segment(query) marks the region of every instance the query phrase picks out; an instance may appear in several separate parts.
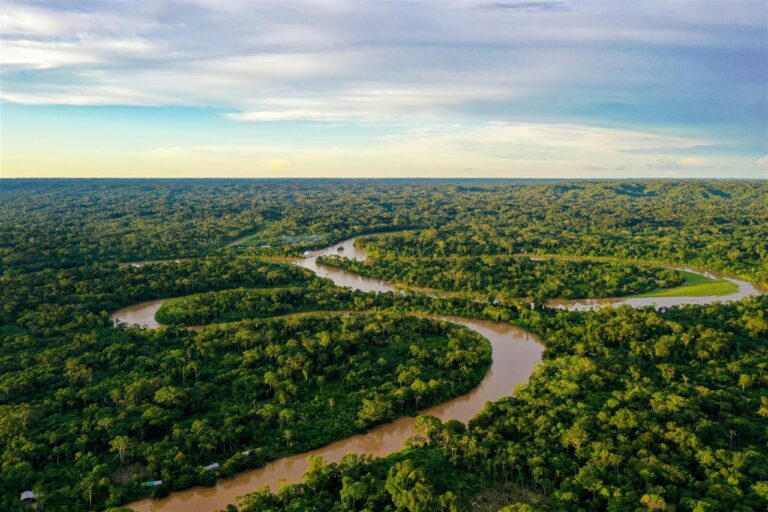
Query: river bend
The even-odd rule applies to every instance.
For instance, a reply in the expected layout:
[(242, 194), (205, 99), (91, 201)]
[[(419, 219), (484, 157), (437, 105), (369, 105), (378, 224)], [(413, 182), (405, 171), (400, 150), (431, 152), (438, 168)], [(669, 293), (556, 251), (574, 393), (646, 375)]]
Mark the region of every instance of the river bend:
[[(160, 511), (211, 512), (236, 502), (238, 497), (264, 486), (277, 490), (282, 483), (298, 483), (307, 468), (309, 456), (321, 456), (328, 462), (338, 462), (345, 455), (352, 452), (383, 456), (403, 448), (405, 441), (414, 435), (414, 417), (406, 416), (389, 423), (380, 425), (360, 434), (308, 452), (275, 460), (258, 469), (246, 471), (229, 478), (219, 479), (215, 487), (196, 487), (172, 493), (168, 497), (158, 500), (146, 499), (127, 505), (139, 512)], [(468, 393), (423, 411), (444, 421), (454, 419), (466, 422), (477, 414), (488, 401), (494, 401), (510, 395), (516, 385), (527, 381), (535, 366), (540, 360), (544, 347), (535, 335), (507, 323), (437, 315), (426, 315), (430, 318), (450, 321), (464, 326), (487, 338), (492, 346), (492, 363), (486, 375), (479, 385)], [(365, 259), (365, 251), (354, 246), (354, 237), (321, 250), (307, 252), (296, 264), (312, 271), (319, 276), (331, 279), (336, 285), (366, 292), (387, 292), (401, 290), (392, 283), (383, 280), (370, 278), (317, 263), (317, 256), (336, 254), (350, 258)], [(752, 284), (728, 277), (740, 287), (733, 295), (721, 297), (683, 297), (592, 299), (572, 301), (552, 301), (552, 306), (576, 310), (591, 309), (606, 305), (628, 304), (634, 307), (649, 305), (664, 307), (685, 304), (702, 304), (718, 301), (735, 300), (760, 293)], [(117, 323), (137, 324), (150, 328), (161, 327), (155, 319), (155, 313), (168, 298), (138, 304), (115, 311), (110, 317)], [(143, 262), (130, 263), (139, 266)]]

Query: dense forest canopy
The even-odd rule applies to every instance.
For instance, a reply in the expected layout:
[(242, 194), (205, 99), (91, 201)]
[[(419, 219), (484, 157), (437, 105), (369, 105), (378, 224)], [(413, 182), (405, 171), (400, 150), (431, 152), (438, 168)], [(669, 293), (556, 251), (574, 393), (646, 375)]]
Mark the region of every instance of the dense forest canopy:
[[(118, 505), (144, 495), (139, 485), (141, 480), (161, 479), (169, 483), (162, 491), (215, 483), (216, 474), (202, 468), (213, 461), (222, 462), (221, 476), (260, 465), (282, 455), (301, 452), (353, 434), (366, 427), (408, 413), (472, 388), (483, 377), (491, 358), (488, 341), (458, 326), (404, 316), (322, 315), (228, 324), (195, 334), (182, 330), (152, 331), (92, 327), (71, 341), (60, 340), (67, 347), (33, 347), (20, 334), (8, 336), (9, 352), (16, 348), (38, 361), (35, 374), (23, 367), (3, 369), (4, 394), (0, 403), (0, 434), (5, 441), (3, 481), (4, 495), (12, 496), (18, 484), (44, 489), (54, 510), (84, 510), (95, 505)], [(48, 372), (47, 381), (41, 382), (40, 372)]]
[(768, 186), (761, 181), (565, 182), (526, 184), (494, 181), (390, 180), (55, 180), (22, 181), (0, 180), (0, 264), (2, 269), (37, 269), (77, 265), (99, 261), (126, 261), (194, 256), (213, 251), (238, 239), (263, 253), (280, 254), (293, 253), (359, 234), (412, 227), (421, 229), (420, 242), (409, 250), (409, 255), (466, 255), (538, 252), (633, 258), (694, 264), (768, 282)]
[[(503, 255), (458, 257), (404, 257), (379, 251), (362, 261), (336, 256), (323, 257), (317, 261), (363, 275), (390, 280), (411, 287), (460, 292), (472, 292), (492, 294), (499, 297), (569, 298), (628, 296), (657, 289), (674, 287), (683, 283), (683, 275), (675, 270), (612, 262), (576, 261), (553, 259), (538, 260), (523, 256), (507, 256)], [(358, 243), (367, 247), (368, 239), (361, 239)]]
[(768, 300), (763, 298), (725, 306), (685, 307), (662, 313), (624, 308), (586, 313), (565, 313), (528, 316), (524, 323), (534, 322), (546, 339), (545, 361), (532, 375), (529, 383), (509, 398), (489, 405), (465, 427), (424, 417), (411, 448), (383, 459), (351, 457), (339, 464), (315, 464), (301, 486), (288, 488), (277, 494), (257, 493), (247, 498), (243, 511), (467, 510), (487, 488), (496, 486), (527, 499), (502, 510), (509, 511), (552, 510), (620, 510), (759, 511), (768, 504), (768, 399), (765, 394), (768, 387)]
[[(526, 298), (624, 295), (679, 283), (680, 274), (647, 263), (685, 264), (729, 272), (759, 283), (768, 284), (768, 184), (755, 181), (560, 182), (329, 180), (0, 180), (0, 509), (23, 510), (18, 494), (27, 488), (46, 494), (45, 510), (81, 511), (121, 505), (146, 494), (139, 482), (158, 477), (170, 482), (155, 493), (215, 482), (216, 474), (201, 467), (218, 460), (223, 476), (320, 445), (465, 392), (480, 382), (492, 358), (487, 340), (458, 326), (414, 317), (427, 312), (511, 322), (542, 336), (547, 348), (528, 385), (493, 403), (466, 425), (421, 417), (409, 448), (385, 458), (349, 457), (339, 464), (313, 463), (304, 483), (274, 494), (258, 491), (239, 507), (242, 511), (614, 510), (765, 510), (768, 502), (768, 300), (763, 296), (728, 304), (635, 310), (627, 308), (578, 313), (531, 306)], [(306, 250), (361, 234), (387, 233), (359, 240), (370, 253), (371, 263), (335, 262), (355, 272), (391, 278), (416, 287), (450, 290), (450, 295), (370, 294), (341, 289), (286, 260)], [(168, 326), (155, 331), (114, 325), (108, 315), (118, 307), (169, 297), (157, 315)], [(530, 260), (529, 255), (606, 257), (606, 261)], [(182, 326), (220, 323), (196, 334)], [(181, 259), (132, 267), (127, 261)]]

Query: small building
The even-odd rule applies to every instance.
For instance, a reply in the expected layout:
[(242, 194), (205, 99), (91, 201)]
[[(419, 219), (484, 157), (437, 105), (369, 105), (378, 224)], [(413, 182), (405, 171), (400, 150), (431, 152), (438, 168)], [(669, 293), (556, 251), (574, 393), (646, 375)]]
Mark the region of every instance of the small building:
[(338, 252), (342, 252), (344, 251), (344, 247), (343, 246), (339, 246), (337, 249)]
[(161, 486), (163, 484), (163, 480), (154, 480), (152, 481), (143, 482), (140, 486), (147, 488), (152, 488)]
[(219, 463), (214, 462), (214, 463), (208, 465), (203, 467), (204, 470), (211, 471), (218, 471), (220, 467)]
[(38, 500), (37, 495), (32, 491), (25, 491), (21, 493), (21, 495), (20, 499), (22, 503), (28, 504), (32, 504), (37, 502)]

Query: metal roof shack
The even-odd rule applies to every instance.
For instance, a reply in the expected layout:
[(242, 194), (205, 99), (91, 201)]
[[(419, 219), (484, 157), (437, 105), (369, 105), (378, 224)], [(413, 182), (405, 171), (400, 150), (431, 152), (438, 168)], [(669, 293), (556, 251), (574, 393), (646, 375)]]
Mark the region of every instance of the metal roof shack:
[(37, 495), (32, 491), (25, 491), (21, 493), (20, 501), (23, 503), (36, 503), (37, 501)]
[(151, 488), (160, 486), (163, 484), (163, 480), (155, 480), (151, 481), (148, 481), (141, 484), (142, 487)]
[(214, 462), (214, 463), (208, 465), (203, 467), (204, 470), (217, 471), (220, 467), (219, 463)]

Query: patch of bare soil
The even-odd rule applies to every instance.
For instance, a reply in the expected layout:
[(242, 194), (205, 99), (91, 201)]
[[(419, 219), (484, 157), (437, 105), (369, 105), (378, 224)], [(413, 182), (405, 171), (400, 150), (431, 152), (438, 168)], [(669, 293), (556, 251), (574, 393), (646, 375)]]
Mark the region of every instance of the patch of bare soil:
[(131, 463), (133, 464), (128, 464), (121, 467), (112, 473), (111, 478), (112, 481), (118, 483), (126, 483), (132, 480), (142, 478), (147, 474), (146, 466), (138, 463)]
[(477, 494), (470, 498), (470, 510), (473, 512), (497, 512), (505, 506), (514, 503), (521, 503), (532, 504), (539, 503), (544, 500), (544, 496), (530, 489), (513, 484), (508, 484), (487, 489), (482, 492)]

